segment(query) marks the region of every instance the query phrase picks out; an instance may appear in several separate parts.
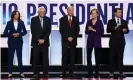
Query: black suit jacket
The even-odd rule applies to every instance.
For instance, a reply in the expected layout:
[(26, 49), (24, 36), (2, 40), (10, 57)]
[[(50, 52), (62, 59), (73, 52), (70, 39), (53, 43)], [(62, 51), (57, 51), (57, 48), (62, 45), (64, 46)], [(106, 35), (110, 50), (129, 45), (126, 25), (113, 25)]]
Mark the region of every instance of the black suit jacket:
[[(120, 28), (115, 29), (115, 28), (117, 25), (115, 19), (112, 19), (108, 21), (107, 28), (107, 33), (111, 33), (109, 44), (111, 46), (112, 45), (116, 46), (114, 45), (120, 45), (124, 46), (126, 43), (125, 44), (125, 39), (124, 34), (125, 34), (129, 33), (129, 31), (127, 21), (126, 21), (122, 19), (121, 20), (121, 26), (118, 27)], [(123, 31), (124, 28), (128, 29), (127, 30), (127, 32), (125, 33)]]
[[(61, 18), (60, 19), (60, 24), (59, 29), (62, 39), (62, 46), (63, 44), (76, 46), (77, 44), (77, 38), (79, 34), (80, 29), (79, 28), (79, 22), (78, 18), (77, 18), (74, 16), (72, 16), (72, 24), (71, 29), (68, 21), (68, 16), (67, 15)], [(68, 37), (73, 37), (73, 41), (71, 43), (68, 41)]]
[(41, 27), (41, 23), (39, 17), (40, 16), (36, 16), (31, 19), (31, 24), (30, 29), (31, 27), (32, 40), (31, 45), (33, 46), (38, 45), (38, 40), (40, 39), (44, 39), (45, 40), (44, 45), (49, 46), (49, 36), (51, 32), (51, 22), (50, 18), (46, 17), (46, 15), (43, 19), (43, 28)]

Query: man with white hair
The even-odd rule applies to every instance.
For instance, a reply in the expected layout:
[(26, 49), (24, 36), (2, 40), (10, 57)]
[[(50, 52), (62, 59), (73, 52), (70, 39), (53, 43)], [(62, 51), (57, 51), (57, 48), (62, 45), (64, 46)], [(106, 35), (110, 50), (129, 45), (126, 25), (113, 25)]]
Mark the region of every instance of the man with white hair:
[(49, 61), (48, 53), (49, 41), (49, 36), (51, 32), (51, 21), (49, 17), (45, 16), (45, 8), (41, 7), (40, 7), (38, 11), (38, 16), (33, 17), (31, 20), (31, 24), (30, 28), (31, 28), (32, 39), (31, 46), (33, 46), (33, 65), (34, 77), (37, 78), (39, 74), (39, 70), (38, 66), (40, 53), (41, 51), (41, 55), (43, 58), (42, 57), (43, 61), (42, 59), (43, 64), (42, 62), (43, 69), (43, 73), (44, 77), (48, 77), (48, 73)]
[[(73, 16), (73, 14), (74, 10), (72, 6), (71, 6), (67, 8), (67, 12), (68, 14), (61, 18), (60, 19), (60, 26), (59, 30), (61, 35), (62, 41), (62, 65), (63, 71), (61, 77), (66, 77), (66, 73), (68, 65), (68, 61), (70, 61), (69, 64), (70, 62), (69, 77), (73, 77), (73, 73), (75, 61), (75, 55), (77, 42), (77, 38), (79, 34), (80, 29), (79, 28), (79, 21), (77, 17)], [(70, 53), (68, 53), (68, 48), (70, 49)], [(68, 60), (68, 55), (69, 57), (70, 60)]]

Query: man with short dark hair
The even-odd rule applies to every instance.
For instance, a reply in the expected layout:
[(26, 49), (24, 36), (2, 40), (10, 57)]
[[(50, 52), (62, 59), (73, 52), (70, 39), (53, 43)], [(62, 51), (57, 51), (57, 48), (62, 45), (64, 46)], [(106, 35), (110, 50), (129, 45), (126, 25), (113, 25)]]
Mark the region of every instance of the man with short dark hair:
[(120, 78), (124, 78), (126, 77), (123, 73), (123, 57), (125, 45), (126, 43), (125, 44), (125, 39), (124, 34), (130, 33), (129, 32), (127, 21), (125, 21), (125, 20), (121, 18), (122, 14), (121, 9), (119, 8), (117, 8), (114, 10), (115, 18), (108, 21), (107, 28), (107, 33), (111, 33), (109, 44), (110, 48), (110, 73), (109, 77), (112, 78), (114, 77), (114, 73), (115, 67), (114, 68), (115, 62), (115, 55), (117, 58), (118, 70), (120, 74)]

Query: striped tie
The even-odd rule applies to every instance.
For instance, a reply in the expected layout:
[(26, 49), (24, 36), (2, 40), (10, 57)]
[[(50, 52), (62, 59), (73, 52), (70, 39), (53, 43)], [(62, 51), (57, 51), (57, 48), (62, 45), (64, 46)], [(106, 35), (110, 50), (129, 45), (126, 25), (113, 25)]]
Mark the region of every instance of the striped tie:
[(41, 21), (40, 19), (42, 30), (43, 28), (43, 18), (41, 18)]

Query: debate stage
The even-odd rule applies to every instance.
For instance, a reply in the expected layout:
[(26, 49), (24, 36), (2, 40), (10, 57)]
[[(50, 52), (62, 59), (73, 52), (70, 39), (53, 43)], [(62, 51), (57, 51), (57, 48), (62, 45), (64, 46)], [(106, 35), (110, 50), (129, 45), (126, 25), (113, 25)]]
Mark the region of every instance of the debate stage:
[(42, 78), (38, 79), (28, 78), (21, 79), (17, 78), (9, 79), (0, 79), (3, 80), (133, 80), (133, 76), (132, 78), (128, 77), (130, 78), (120, 79), (114, 79), (102, 78), (97, 79), (95, 78), (87, 78), (75, 79), (69, 79), (57, 78)]
[(38, 79), (33, 78), (33, 72), (24, 72), (25, 76), (25, 78), (19, 78), (19, 72), (13, 72), (13, 78), (11, 79), (7, 78), (8, 74), (8, 72), (4, 72), (0, 73), (3, 74), (1, 76), (1, 80), (133, 80), (133, 72), (124, 72), (127, 77), (123, 79), (121, 79), (118, 77), (118, 73), (116, 71), (114, 79), (109, 79), (108, 76), (109, 72), (100, 72), (100, 78), (87, 78), (87, 72), (83, 71), (78, 72), (80, 71), (76, 72), (74, 72), (74, 76), (75, 74), (74, 78), (68, 78), (70, 77), (64, 78), (60, 78), (61, 72), (49, 72), (50, 77), (48, 78), (43, 78), (42, 72), (41, 71)]
[[(122, 17), (128, 22), (128, 26), (130, 31), (128, 35), (127, 33), (125, 36), (126, 45), (125, 48), (123, 61), (124, 65), (123, 71), (124, 73), (127, 77), (121, 80), (133, 80), (133, 51), (133, 15), (133, 2), (131, 1), (120, 1), (122, 0), (112, 2), (112, 1), (107, 2), (98, 0), (100, 2), (96, 3), (95, 0), (90, 1), (88, 0), (77, 1), (69, 0), (71, 1), (64, 0), (63, 2), (58, 0), (57, 1), (51, 0), (35, 1), (37, 2), (33, 1), (24, 0), (20, 2), (16, 0), (13, 2), (7, 0), (3, 1), (0, 5), (0, 12), (3, 12), (0, 16), (2, 20), (0, 22), (1, 22), (0, 26), (1, 26), (0, 34), (1, 44), (0, 43), (1, 49), (1, 65), (0, 63), (1, 69), (1, 80), (120, 80), (118, 77), (118, 72), (117, 74), (118, 69), (114, 70), (116, 71), (115, 75), (116, 73), (115, 79), (110, 79), (108, 78), (109, 72), (109, 67), (110, 50), (109, 46), (110, 34), (107, 33), (106, 29), (108, 20), (115, 17), (113, 12), (115, 7), (117, 7), (121, 8), (123, 13)], [(46, 13), (49, 18), (50, 16), (52, 28), (51, 33), (49, 37), (50, 38), (49, 57), (49, 73), (50, 77), (46, 79), (47, 78), (43, 78), (42, 73), (42, 72), (40, 74), (39, 79), (33, 79), (32, 65), (33, 59), (33, 49), (31, 45), (31, 36), (32, 38), (30, 27), (30, 22), (32, 17), (38, 14), (37, 9), (37, 8), (42, 6), (46, 9), (47, 13)], [(61, 36), (59, 30), (59, 22), (58, 22), (61, 17), (65, 15), (65, 9), (69, 6), (73, 6), (75, 10), (74, 11), (75, 16), (79, 17), (80, 25), (80, 32), (78, 36), (76, 49), (75, 62), (75, 66), (74, 73), (75, 77), (72, 79), (68, 78), (64, 79), (60, 78), (61, 72), (61, 65), (62, 67), (61, 60), (62, 62)], [(13, 10), (19, 10), (22, 15), (21, 16), (21, 17), (25, 24), (27, 30), (27, 34), (23, 37), (23, 51), (22, 55), (23, 61), (23, 70), (26, 78), (22, 79), (19, 76), (17, 65), (16, 67), (18, 61), (16, 56), (15, 54), (13, 63), (14, 67), (13, 71), (13, 77), (12, 79), (8, 79), (8, 48), (7, 41), (8, 39), (3, 33), (4, 30), (8, 20), (10, 20), (10, 15)], [(87, 21), (91, 19), (90, 14), (91, 9), (94, 9), (92, 8), (97, 8), (99, 12), (99, 19), (101, 19), (103, 23), (104, 27), (104, 35), (102, 35), (101, 40), (102, 47), (101, 51), (100, 60), (100, 77), (102, 78), (96, 79), (97, 78), (90, 79), (86, 77), (87, 75), (87, 54), (86, 41), (87, 35), (85, 35), (85, 31), (84, 31), (86, 24)], [(92, 60), (93, 68), (95, 68), (95, 56), (94, 51), (93, 49), (92, 56)], [(42, 60), (43, 58), (40, 54), (39, 59), (39, 65), (42, 65)], [(117, 66), (117, 63), (118, 59), (115, 55), (115, 60), (116, 60), (114, 65)], [(40, 71), (42, 71), (43, 71), (43, 69), (39, 67)]]

